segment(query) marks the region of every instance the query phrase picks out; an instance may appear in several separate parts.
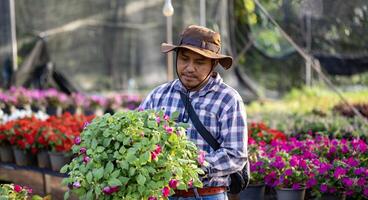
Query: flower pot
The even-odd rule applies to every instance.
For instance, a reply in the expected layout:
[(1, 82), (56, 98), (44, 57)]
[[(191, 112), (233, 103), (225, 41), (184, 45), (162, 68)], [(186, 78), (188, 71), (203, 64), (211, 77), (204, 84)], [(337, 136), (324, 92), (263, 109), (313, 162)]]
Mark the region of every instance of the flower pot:
[(6, 144), (1, 144), (0, 147), (0, 154), (1, 162), (14, 162), (14, 157), (13, 152), (11, 146), (12, 145)]
[(278, 200), (304, 200), (305, 196), (305, 193), (306, 189), (301, 189), (283, 188), (278, 188), (280, 189), (276, 189), (277, 197)]
[(61, 168), (66, 164), (68, 164), (71, 160), (71, 156), (66, 155), (66, 153), (62, 152), (48, 152), (50, 158), (51, 166), (52, 170), (55, 171), (60, 171)]
[(263, 184), (258, 184), (252, 185), (251, 183), (245, 190), (240, 193), (240, 199), (243, 200), (264, 200), (265, 192), (265, 185)]
[(51, 168), (51, 165), (49, 155), (47, 151), (43, 150), (43, 151), (38, 152), (37, 157), (38, 167), (43, 168)]
[(51, 116), (54, 115), (60, 116), (62, 113), (62, 108), (59, 106), (55, 107), (57, 106), (47, 106), (46, 109), (46, 113)]
[(344, 200), (346, 199), (346, 195), (344, 194), (322, 194), (321, 198), (318, 200)]
[(64, 113), (68, 112), (73, 115), (76, 113), (76, 107), (72, 105), (70, 106), (69, 106), (63, 110), (63, 114)]
[(15, 159), (15, 163), (19, 166), (27, 166), (34, 165), (35, 163), (35, 155), (34, 155), (27, 151), (16, 148), (18, 147), (13, 146), (13, 150)]

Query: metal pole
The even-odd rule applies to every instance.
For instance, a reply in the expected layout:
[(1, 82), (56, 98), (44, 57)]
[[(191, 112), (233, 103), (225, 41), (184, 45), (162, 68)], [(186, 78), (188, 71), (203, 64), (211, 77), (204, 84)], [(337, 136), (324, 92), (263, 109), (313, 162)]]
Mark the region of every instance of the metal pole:
[(11, 31), (12, 50), (12, 59), (13, 69), (14, 73), (18, 68), (17, 61), (17, 47), (16, 32), (15, 15), (15, 9), (14, 0), (9, 0), (10, 11), (10, 15)]
[[(174, 53), (171, 52), (167, 53), (167, 79), (168, 81), (172, 81), (173, 79), (173, 54)], [(172, 44), (173, 43), (172, 38), (172, 16), (168, 16), (167, 18), (166, 16), (167, 22), (167, 42), (168, 44)]]
[[(311, 16), (312, 15), (308, 14), (304, 17), (306, 17), (306, 49), (308, 54), (310, 54), (311, 48)], [(307, 86), (311, 86), (312, 79), (311, 62), (312, 62), (310, 58), (309, 57), (306, 61), (306, 84)]]
[(200, 0), (200, 25), (202, 26), (206, 26), (206, 0)]

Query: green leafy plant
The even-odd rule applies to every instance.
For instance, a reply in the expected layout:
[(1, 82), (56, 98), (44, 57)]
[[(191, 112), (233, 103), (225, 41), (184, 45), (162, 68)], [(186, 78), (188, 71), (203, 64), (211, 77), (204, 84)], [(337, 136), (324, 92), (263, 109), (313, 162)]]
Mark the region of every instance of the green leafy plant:
[[(201, 155), (195, 144), (187, 140), (185, 134), (186, 124), (176, 123), (162, 112), (146, 111), (140, 111), (119, 112), (112, 115), (106, 114), (93, 120), (84, 130), (72, 149), (77, 156), (70, 163), (61, 169), (62, 174), (68, 172), (69, 176), (62, 181), (66, 185), (82, 199), (123, 199), (127, 200), (146, 199), (156, 199), (167, 198), (176, 189), (186, 189), (192, 186), (203, 187), (198, 175), (204, 173), (200, 166), (202, 164)], [(70, 196), (70, 190), (64, 194), (65, 200)], [(179, 113), (175, 113), (171, 117), (175, 119)]]

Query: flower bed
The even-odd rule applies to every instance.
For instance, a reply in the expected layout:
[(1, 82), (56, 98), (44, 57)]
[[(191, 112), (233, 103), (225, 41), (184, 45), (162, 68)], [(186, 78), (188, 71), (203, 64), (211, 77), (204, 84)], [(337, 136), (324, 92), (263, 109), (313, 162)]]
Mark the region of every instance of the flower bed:
[[(299, 140), (293, 137), (285, 138), (281, 133), (275, 134), (262, 124), (257, 126), (254, 124), (250, 127), (257, 127), (250, 131), (249, 146), (249, 153), (251, 161), (251, 183), (258, 184), (262, 182), (271, 187), (276, 188), (306, 188), (311, 190), (314, 197), (319, 197), (323, 194), (330, 193), (328, 194), (343, 193), (353, 199), (368, 198), (368, 148), (367, 143), (363, 140), (355, 138), (348, 139), (333, 139), (318, 133), (309, 136), (305, 139)], [(262, 127), (261, 139), (259, 139), (260, 131), (255, 131), (258, 127)]]

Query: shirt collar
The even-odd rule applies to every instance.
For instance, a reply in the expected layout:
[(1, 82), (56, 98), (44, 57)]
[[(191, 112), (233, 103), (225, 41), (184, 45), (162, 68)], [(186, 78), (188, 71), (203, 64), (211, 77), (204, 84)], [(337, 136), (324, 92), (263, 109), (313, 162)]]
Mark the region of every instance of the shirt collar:
[[(194, 95), (198, 94), (198, 96), (204, 96), (208, 93), (212, 91), (216, 91), (219, 87), (222, 82), (222, 79), (218, 72), (214, 72), (215, 74), (214, 76), (210, 76), (209, 80), (204, 87), (203, 86), (200, 90), (191, 92), (190, 93), (191, 96)], [(187, 93), (188, 91), (183, 85), (179, 79), (176, 79), (174, 83), (174, 89), (180, 92)]]

